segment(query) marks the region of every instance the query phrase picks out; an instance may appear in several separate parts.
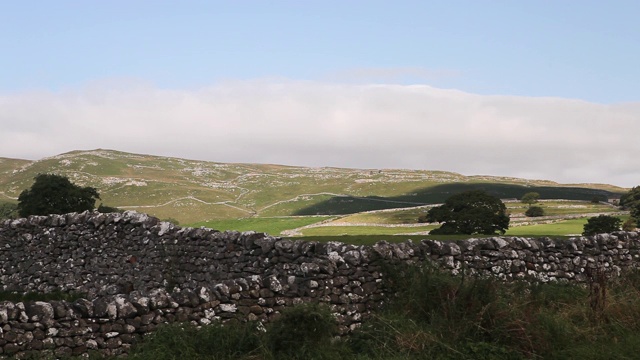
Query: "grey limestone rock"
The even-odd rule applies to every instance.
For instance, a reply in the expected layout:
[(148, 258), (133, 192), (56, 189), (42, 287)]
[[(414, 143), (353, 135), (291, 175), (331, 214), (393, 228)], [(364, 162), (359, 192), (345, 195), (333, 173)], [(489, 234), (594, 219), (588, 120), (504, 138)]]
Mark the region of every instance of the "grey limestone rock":
[(31, 321), (36, 322), (54, 319), (54, 311), (53, 307), (50, 303), (46, 302), (38, 301), (33, 302), (29, 302), (25, 303), (25, 312), (27, 316)]

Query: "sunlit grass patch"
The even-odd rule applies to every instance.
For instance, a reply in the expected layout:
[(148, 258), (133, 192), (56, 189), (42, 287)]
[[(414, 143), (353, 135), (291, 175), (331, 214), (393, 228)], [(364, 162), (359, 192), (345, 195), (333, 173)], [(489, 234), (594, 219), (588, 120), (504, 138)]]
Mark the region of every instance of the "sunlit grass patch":
[(563, 220), (557, 222), (546, 224), (539, 224), (520, 226), (510, 227), (505, 234), (507, 236), (525, 236), (529, 237), (552, 236), (564, 236), (580, 234), (582, 233), (584, 225), (587, 221), (587, 218), (581, 218), (577, 219)]
[(193, 227), (200, 227), (202, 226), (222, 231), (230, 230), (235, 231), (249, 231), (264, 232), (274, 236), (279, 236), (282, 231), (294, 229), (319, 222), (327, 219), (331, 219), (331, 216), (306, 216), (304, 217), (258, 217), (223, 220), (215, 220), (190, 224)]
[(429, 231), (437, 227), (433, 225), (423, 225), (425, 226), (409, 227), (395, 226), (391, 227), (383, 226), (322, 226), (305, 229), (301, 232), (305, 236), (334, 236), (347, 235), (351, 236), (364, 235), (400, 235), (424, 232)]

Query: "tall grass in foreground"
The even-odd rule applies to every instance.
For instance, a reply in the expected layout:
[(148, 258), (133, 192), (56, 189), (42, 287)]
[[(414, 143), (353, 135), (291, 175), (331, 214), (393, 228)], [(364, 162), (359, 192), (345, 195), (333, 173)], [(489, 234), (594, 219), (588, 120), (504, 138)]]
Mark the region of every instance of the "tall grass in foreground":
[(640, 272), (630, 272), (619, 278), (609, 278), (596, 271), (590, 284), (583, 286), (563, 283), (529, 284), (522, 282), (506, 283), (491, 279), (462, 276), (455, 277), (426, 266), (397, 268), (388, 275), (388, 286), (397, 291), (383, 310), (370, 316), (363, 326), (349, 336), (337, 340), (335, 320), (326, 307), (308, 304), (285, 310), (279, 319), (266, 326), (266, 331), (261, 331), (257, 323), (239, 323), (207, 326), (197, 329), (190, 325), (169, 325), (147, 337), (130, 355), (129, 359), (237, 359), (241, 360), (306, 359), (518, 359), (637, 359), (640, 352)]
[(493, 279), (455, 277), (441, 273), (433, 268), (405, 268), (393, 279), (400, 292), (383, 314), (378, 314), (350, 339), (351, 344), (359, 343), (358, 352), (372, 358), (402, 357), (412, 359), (637, 359), (640, 348), (640, 272), (631, 272), (620, 278), (608, 279), (597, 271), (589, 286), (559, 283), (540, 284), (514, 283), (503, 283)]
[(342, 353), (349, 353), (346, 342), (333, 342), (334, 338), (337, 334), (337, 323), (328, 308), (313, 304), (305, 304), (285, 310), (278, 320), (264, 327), (255, 323), (234, 323), (223, 326), (216, 324), (197, 329), (193, 325), (176, 324), (167, 326), (151, 335), (146, 341), (135, 348), (128, 358), (141, 360), (152, 359), (156, 360), (185, 359), (235, 359), (239, 360), (268, 359), (323, 359), (330, 360), (343, 358)]

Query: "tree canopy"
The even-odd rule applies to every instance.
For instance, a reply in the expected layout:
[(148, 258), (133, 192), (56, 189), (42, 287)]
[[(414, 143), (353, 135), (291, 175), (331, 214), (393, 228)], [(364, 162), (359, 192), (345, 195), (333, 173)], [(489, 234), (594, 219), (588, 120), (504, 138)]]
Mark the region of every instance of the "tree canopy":
[(20, 216), (58, 214), (62, 214), (72, 212), (80, 212), (94, 209), (96, 200), (100, 198), (99, 194), (95, 188), (89, 187), (81, 187), (74, 184), (66, 177), (52, 174), (40, 174), (35, 177), (35, 181), (31, 188), (23, 191), (19, 196), (18, 212)]
[(583, 228), (583, 235), (594, 235), (600, 233), (609, 233), (620, 230), (620, 226), (622, 222), (620, 218), (612, 216), (606, 215), (600, 215), (598, 216), (589, 218)]
[(620, 198), (620, 205), (624, 208), (629, 210), (632, 218), (634, 219), (636, 223), (640, 223), (640, 186), (634, 187)]
[(525, 211), (525, 215), (528, 217), (537, 217), (544, 216), (545, 213), (543, 208), (539, 206), (531, 206)]
[(443, 205), (433, 208), (429, 210), (425, 219), (429, 222), (438, 222), (443, 223), (440, 228), (435, 229), (430, 232), (433, 234), (483, 234), (490, 235), (499, 232), (502, 234), (509, 228), (509, 217), (506, 213), (506, 207), (499, 198), (492, 196), (481, 190), (473, 190), (460, 193), (452, 196), (447, 199)]
[(531, 205), (538, 202), (539, 197), (540, 199), (540, 194), (536, 192), (529, 192), (525, 194), (524, 194), (521, 199), (521, 202), (524, 203)]

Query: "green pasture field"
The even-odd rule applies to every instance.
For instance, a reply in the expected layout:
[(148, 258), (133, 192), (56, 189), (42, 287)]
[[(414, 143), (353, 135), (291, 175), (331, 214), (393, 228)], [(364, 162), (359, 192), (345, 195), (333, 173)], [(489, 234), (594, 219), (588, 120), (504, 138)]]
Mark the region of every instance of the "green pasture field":
[(323, 243), (330, 242), (339, 242), (358, 246), (361, 245), (373, 245), (380, 241), (386, 241), (390, 243), (401, 243), (410, 240), (417, 242), (428, 237), (427, 236), (421, 235), (342, 235), (340, 236), (314, 236), (292, 237), (288, 239), (295, 240), (314, 241)]
[[(313, 195), (294, 197), (296, 201), (287, 201), (267, 206), (269, 207), (262, 207), (258, 208), (258, 215), (265, 217), (273, 217), (288, 216), (296, 211), (298, 208), (310, 206), (318, 202), (326, 201), (330, 199), (330, 195), (321, 195)], [(266, 195), (268, 198), (269, 194)]]
[(304, 217), (276, 217), (254, 218), (233, 219), (223, 220), (215, 220), (195, 223), (188, 225), (192, 227), (203, 227), (224, 231), (228, 230), (233, 231), (250, 231), (263, 232), (275, 236), (279, 236), (282, 231), (293, 229), (333, 218), (330, 216), (306, 216)]
[[(559, 201), (545, 200), (532, 205), (544, 208), (545, 216), (582, 214), (591, 213), (604, 213), (620, 211), (617, 207), (609, 204), (597, 203), (593, 203), (589, 201)], [(523, 214), (528, 209), (529, 205), (519, 202), (507, 202), (505, 204), (509, 212), (513, 214)]]
[[(434, 225), (427, 225), (415, 227), (362, 226), (328, 226), (312, 227), (300, 230), (302, 235), (293, 238), (319, 242), (338, 241), (353, 244), (373, 244), (381, 240), (392, 242), (402, 242), (410, 239), (417, 241), (424, 239), (430, 239), (447, 241), (486, 236), (482, 235), (469, 236), (465, 235), (415, 235), (415, 233), (430, 231), (438, 226)], [(223, 231), (227, 230), (264, 232), (274, 236), (280, 236), (282, 231), (294, 229), (328, 220), (337, 219), (341, 224), (347, 219), (357, 220), (362, 222), (371, 220), (381, 214), (362, 214), (346, 217), (322, 216), (280, 217), (261, 217), (210, 221), (194, 223), (187, 225), (193, 227), (205, 227)], [(547, 224), (536, 224), (521, 226), (512, 226), (503, 236), (540, 237), (561, 237), (574, 236), (582, 233), (584, 224), (588, 221), (586, 216), (582, 218), (563, 220)], [(620, 216), (623, 222), (629, 216)]]
[[(382, 240), (392, 243), (398, 243), (410, 240), (417, 242), (421, 240), (427, 239), (443, 241), (451, 241), (497, 236), (494, 235), (400, 235), (378, 232), (373, 232), (380, 229), (371, 229), (374, 227), (339, 227), (340, 230), (336, 230), (334, 234), (331, 234), (332, 227), (326, 227), (324, 233), (319, 233), (322, 235), (307, 235), (308, 230), (315, 230), (316, 228), (309, 229), (304, 232), (305, 236), (293, 237), (290, 239), (299, 240), (325, 242), (336, 241), (356, 245), (372, 245)], [(508, 230), (504, 236), (518, 236), (532, 238), (545, 237), (562, 238), (581, 233), (586, 222), (586, 219), (578, 219), (568, 220), (552, 224), (546, 224), (515, 227)], [(367, 228), (367, 230), (359, 229), (360, 228)]]
[(420, 208), (398, 209), (391, 211), (359, 213), (345, 216), (339, 219), (340, 222), (351, 223), (366, 223), (389, 224), (415, 224), (420, 216), (426, 214), (426, 213), (430, 207), (418, 207)]
[[(419, 228), (392, 228), (368, 226), (345, 226), (339, 227), (331, 227), (311, 228), (303, 231), (304, 236), (294, 238), (310, 241), (317, 241), (322, 242), (337, 241), (357, 245), (371, 245), (382, 240), (392, 243), (403, 242), (410, 239), (414, 241), (419, 241), (424, 239), (428, 239), (444, 241), (450, 241), (461, 240), (470, 238), (491, 237), (488, 235), (397, 235), (402, 232), (409, 233), (408, 229), (413, 229), (414, 232), (427, 230), (416, 230)], [(582, 233), (584, 224), (587, 222), (587, 216), (583, 218), (564, 220), (548, 224), (540, 224), (512, 227), (506, 232), (504, 236), (515, 236), (533, 238), (545, 237), (560, 238), (565, 238), (578, 235)], [(624, 221), (630, 217), (627, 216), (619, 216)], [(432, 229), (436, 226), (430, 226)]]
[[(414, 208), (390, 210), (388, 211), (368, 212), (358, 213), (342, 217), (338, 220), (343, 223), (367, 223), (390, 224), (409, 224), (416, 223), (418, 218), (429, 210), (430, 206)], [(588, 213), (606, 213), (620, 211), (615, 206), (599, 203), (596, 204), (589, 201), (555, 201), (545, 200), (534, 205), (544, 208), (545, 216), (564, 215), (576, 215)], [(505, 204), (509, 212), (513, 214), (524, 214), (529, 205), (518, 202), (507, 202)]]
[(400, 243), (410, 240), (417, 243), (422, 240), (428, 239), (432, 240), (447, 241), (464, 240), (472, 237), (475, 238), (490, 237), (486, 235), (476, 235), (472, 236), (464, 235), (341, 235), (337, 236), (314, 236), (292, 237), (288, 238), (294, 240), (315, 241), (324, 243), (334, 241), (354, 245), (373, 245), (380, 241), (386, 241), (390, 243)]
[[(142, 212), (153, 211), (153, 216), (163, 219), (175, 219), (179, 221), (179, 225), (188, 224), (188, 226), (195, 227), (206, 226), (200, 225), (195, 226), (195, 224), (203, 224), (206, 222), (191, 223), (205, 217), (225, 218), (230, 215), (240, 218), (247, 215), (247, 211), (222, 204), (206, 204), (190, 199), (183, 199), (161, 206), (150, 208), (136, 208), (130, 209)], [(238, 221), (236, 220), (228, 220), (231, 221)]]
[[(437, 227), (433, 225), (424, 225), (426, 226), (414, 227), (396, 227), (374, 226), (329, 226), (315, 227), (302, 230), (302, 234), (305, 236), (335, 236), (348, 235), (352, 236), (357, 235), (398, 235), (429, 231)], [(416, 236), (425, 236), (423, 235), (413, 235)]]
[(548, 186), (538, 185), (534, 186), (511, 183), (500, 183), (481, 181), (477, 179), (466, 178), (465, 182), (453, 182), (436, 184), (429, 182), (425, 182), (425, 186), (416, 188), (412, 191), (408, 191), (401, 195), (392, 195), (396, 190), (396, 183), (387, 183), (385, 187), (389, 192), (383, 195), (379, 193), (371, 193), (367, 196), (337, 196), (325, 201), (300, 210), (294, 214), (299, 215), (326, 214), (351, 214), (360, 212), (432, 204), (442, 203), (453, 194), (464, 191), (480, 189), (502, 199), (518, 199), (527, 192), (534, 191), (539, 193), (543, 199), (563, 199), (589, 201), (595, 196), (610, 196), (602, 190), (567, 186)]
[(577, 219), (570, 219), (548, 224), (540, 224), (512, 227), (510, 227), (505, 234), (505, 236), (539, 237), (546, 236), (552, 237), (557, 236), (566, 236), (580, 234), (583, 232), (583, 228), (587, 221), (587, 218), (581, 218)]
[[(547, 224), (538, 224), (522, 226), (512, 227), (505, 232), (505, 236), (539, 237), (544, 236), (554, 237), (559, 236), (569, 236), (583, 233), (584, 224), (587, 224), (588, 217), (583, 217), (583, 218), (563, 220), (558, 222)], [(624, 215), (622, 216), (616, 216), (624, 222), (629, 219), (630, 215)]]

